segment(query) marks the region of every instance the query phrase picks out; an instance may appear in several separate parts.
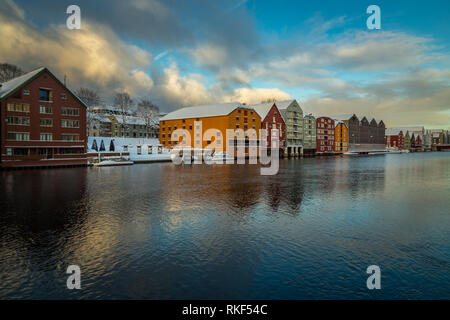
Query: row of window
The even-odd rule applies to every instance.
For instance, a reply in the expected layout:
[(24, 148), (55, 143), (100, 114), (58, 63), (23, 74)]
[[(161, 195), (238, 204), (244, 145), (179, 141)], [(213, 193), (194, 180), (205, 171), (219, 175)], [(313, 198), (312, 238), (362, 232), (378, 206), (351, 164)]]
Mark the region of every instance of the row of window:
[[(7, 135), (7, 139), (13, 141), (29, 141), (30, 139), (30, 133), (24, 132), (8, 132)], [(78, 141), (79, 139), (79, 135), (77, 134), (62, 134), (61, 136), (61, 140), (64, 141)], [(40, 141), (53, 141), (53, 134), (51, 133), (40, 133)]]
[[(20, 112), (29, 113), (30, 111), (30, 106), (29, 104), (21, 103), (8, 103), (7, 106), (7, 111), (14, 112)], [(80, 112), (79, 108), (61, 107), (61, 115), (72, 116), (79, 116)], [(52, 114), (53, 112), (52, 106), (39, 105), (39, 112), (42, 114)]]
[[(32, 153), (30, 152), (30, 148), (6, 148), (6, 155), (9, 156), (28, 156)], [(80, 154), (80, 151), (73, 148), (59, 148), (59, 150), (58, 154), (63, 155), (76, 154)], [(51, 154), (51, 150), (47, 148), (40, 148), (36, 151), (38, 155), (43, 156)], [(34, 153), (36, 152), (35, 150)]]
[[(10, 125), (18, 125), (29, 126), (30, 124), (30, 118), (28, 117), (14, 116), (11, 116), (7, 117), (7, 124)], [(61, 120), (61, 127), (66, 128), (79, 128), (79, 121), (77, 120)], [(43, 127), (53, 127), (53, 119), (49, 118), (40, 118), (40, 126)]]

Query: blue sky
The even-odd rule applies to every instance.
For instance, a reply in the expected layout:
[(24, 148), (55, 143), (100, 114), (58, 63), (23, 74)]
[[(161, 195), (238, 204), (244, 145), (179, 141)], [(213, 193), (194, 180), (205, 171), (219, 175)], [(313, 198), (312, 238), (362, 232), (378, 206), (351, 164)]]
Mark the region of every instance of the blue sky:
[[(270, 98), (281, 100), (295, 98), (308, 113), (333, 115), (344, 113), (353, 113), (384, 119), (388, 126), (413, 125), (424, 125), (431, 128), (450, 128), (449, 49), (450, 1), (363, 1), (359, 0), (333, 1), (192, 0), (188, 1), (167, 0), (53, 1), (6, 0), (0, 11), (0, 32), (10, 35), (0, 45), (0, 60), (17, 64), (27, 71), (44, 64), (60, 76), (67, 74), (71, 87), (87, 86), (94, 88), (102, 95), (106, 103), (110, 103), (115, 92), (127, 90), (137, 101), (142, 98), (151, 99), (165, 112), (185, 106), (219, 102), (238, 101), (251, 104)], [(82, 30), (67, 30), (65, 9), (71, 4), (77, 4), (82, 9)], [(367, 6), (377, 4), (381, 9), (381, 30), (367, 30)]]

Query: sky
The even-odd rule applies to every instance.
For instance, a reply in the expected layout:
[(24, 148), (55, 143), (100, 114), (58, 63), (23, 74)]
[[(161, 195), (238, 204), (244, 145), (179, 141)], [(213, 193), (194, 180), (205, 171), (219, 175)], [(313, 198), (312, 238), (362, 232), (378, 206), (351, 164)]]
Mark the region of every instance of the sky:
[[(388, 127), (415, 126), (450, 129), (450, 1), (362, 0), (330, 1), (258, 0), (132, 0), (60, 1), (0, 0), (0, 35), (0, 62), (14, 63), (27, 72), (44, 65), (62, 79), (66, 74), (69, 88), (88, 87), (97, 90), (106, 104), (112, 104), (115, 92), (127, 91), (135, 101), (146, 98), (157, 104), (162, 112), (169, 112), (185, 106), (234, 101), (251, 104), (268, 99), (296, 99), (305, 112), (320, 116), (353, 113), (384, 120)], [(73, 3), (81, 8), (81, 30), (68, 30), (66, 8)], [(367, 29), (367, 6), (377, 4), (381, 11), (381, 30)]]

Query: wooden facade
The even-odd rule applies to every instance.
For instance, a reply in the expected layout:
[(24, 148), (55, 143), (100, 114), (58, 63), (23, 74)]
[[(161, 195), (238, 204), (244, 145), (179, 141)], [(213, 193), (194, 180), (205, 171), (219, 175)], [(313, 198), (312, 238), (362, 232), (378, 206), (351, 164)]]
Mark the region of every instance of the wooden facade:
[(0, 125), (1, 135), (1, 164), (2, 168), (15, 167), (33, 167), (75, 165), (87, 165), (86, 152), (87, 135), (86, 124), (86, 105), (77, 97), (46, 68), (40, 68), (22, 76), (3, 83), (0, 88), (1, 96), (0, 102), (1, 110), (1, 121)]
[(317, 138), (316, 145), (317, 143), (316, 150), (316, 154), (331, 154), (335, 153), (335, 148), (334, 144), (335, 140), (335, 121), (328, 117), (318, 117), (316, 120), (316, 132)]
[(344, 153), (348, 151), (348, 130), (347, 126), (344, 122), (340, 121), (335, 123), (336, 124), (335, 129), (335, 152), (338, 153)]
[[(160, 119), (160, 143), (165, 147), (169, 149), (174, 148), (177, 144), (183, 147), (204, 148), (213, 148), (217, 151), (221, 151), (228, 152), (228, 146), (234, 146), (235, 150), (239, 143), (245, 143), (246, 155), (248, 152), (248, 145), (250, 140), (255, 140), (259, 139), (259, 132), (261, 128), (261, 118), (254, 110), (246, 106), (239, 104), (223, 104), (223, 107), (217, 104), (214, 108), (207, 106), (201, 106), (184, 108), (168, 114)], [(237, 132), (236, 136), (232, 137), (227, 137), (227, 130), (228, 128)], [(178, 129), (183, 129), (187, 131), (181, 134), (174, 132)], [(218, 111), (216, 112), (205, 112), (209, 109)], [(226, 141), (227, 138), (231, 138), (231, 141)]]

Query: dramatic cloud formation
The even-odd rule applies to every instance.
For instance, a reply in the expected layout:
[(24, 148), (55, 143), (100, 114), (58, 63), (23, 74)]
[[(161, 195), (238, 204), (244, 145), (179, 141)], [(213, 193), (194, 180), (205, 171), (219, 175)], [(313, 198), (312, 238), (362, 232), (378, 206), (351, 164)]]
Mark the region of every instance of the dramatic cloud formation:
[(67, 75), (70, 87), (88, 86), (97, 89), (107, 103), (111, 103), (115, 91), (126, 90), (137, 100), (141, 98), (150, 99), (159, 105), (162, 111), (171, 111), (183, 106), (226, 101), (256, 103), (268, 99), (297, 99), (306, 110), (317, 115), (351, 113), (363, 114), (385, 120), (389, 126), (406, 125), (424, 125), (430, 127), (450, 127), (450, 76), (448, 47), (431, 36), (393, 28), (374, 32), (349, 26), (356, 17), (339, 14), (326, 18), (319, 12), (313, 12), (302, 21), (285, 21), (292, 29), (283, 24), (272, 28), (268, 32), (264, 29), (280, 20), (275, 12), (271, 21), (259, 21), (249, 7), (255, 8), (258, 4), (253, 1), (231, 0), (219, 1), (193, 0), (188, 2), (175, 0), (79, 1), (82, 14), (82, 30), (68, 30), (65, 26), (65, 3), (46, 0), (36, 2), (6, 0), (0, 8), (0, 33), (5, 35), (0, 43), (0, 61), (17, 64), (27, 71), (45, 64), (61, 78)]

